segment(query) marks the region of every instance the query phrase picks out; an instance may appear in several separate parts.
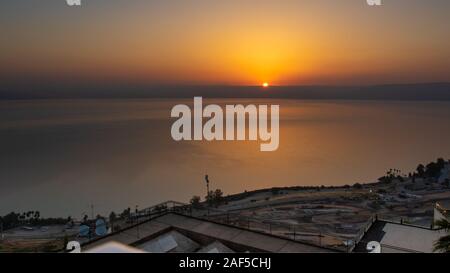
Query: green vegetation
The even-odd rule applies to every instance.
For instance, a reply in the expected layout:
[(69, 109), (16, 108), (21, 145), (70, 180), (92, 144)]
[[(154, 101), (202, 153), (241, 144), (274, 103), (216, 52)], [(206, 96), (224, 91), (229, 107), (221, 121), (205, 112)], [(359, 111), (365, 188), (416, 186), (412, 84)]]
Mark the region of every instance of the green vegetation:
[(223, 193), (222, 190), (218, 189), (214, 190), (216, 191), (210, 191), (206, 197), (205, 198), (207, 203), (211, 206), (215, 205), (216, 207), (223, 203), (224, 201)]
[[(434, 244), (434, 250), (435, 252), (439, 252), (450, 253), (450, 234), (447, 235), (442, 237)], [(450, 232), (450, 223), (447, 219), (443, 219), (435, 222), (435, 225), (437, 228), (445, 230), (446, 232)]]
[(446, 162), (443, 158), (439, 158), (436, 162), (432, 162), (427, 165), (426, 168), (426, 175), (430, 177), (439, 177), (441, 173), (441, 171), (445, 166)]
[[(224, 203), (226, 203), (226, 199), (223, 195), (223, 193), (221, 189), (217, 189), (214, 191), (209, 191), (208, 195), (205, 198), (205, 202), (206, 202), (208, 206), (215, 206), (217, 207)], [(191, 204), (193, 208), (199, 208), (202, 206), (201, 199), (199, 196), (193, 196), (190, 201), (190, 205)]]
[(199, 196), (193, 196), (190, 201), (190, 203), (194, 208), (198, 208), (200, 207), (200, 203), (201, 199)]
[(446, 164), (450, 163), (450, 161), (446, 161), (442, 158), (438, 158), (436, 162), (432, 162), (428, 164), (425, 167), (423, 164), (419, 164), (417, 168), (416, 169), (417, 173), (415, 174), (419, 177), (424, 178), (437, 178), (441, 175), (441, 171), (445, 166)]
[(385, 176), (379, 178), (379, 181), (382, 183), (391, 183), (393, 180), (398, 179), (399, 181), (403, 181), (404, 180), (401, 174), (401, 171), (397, 169), (391, 169), (387, 171)]
[[(416, 181), (416, 178), (422, 178), (437, 179), (441, 175), (441, 171), (445, 166), (446, 164), (450, 164), (450, 160), (446, 161), (442, 158), (438, 158), (435, 162), (431, 162), (426, 165), (420, 164), (417, 167), (415, 173), (409, 173), (408, 177), (414, 182)], [(391, 169), (387, 171), (385, 176), (379, 178), (379, 182), (384, 183), (391, 183), (395, 178), (401, 182), (405, 181), (406, 176), (401, 174), (401, 171), (397, 169)]]
[(12, 212), (4, 216), (0, 217), (0, 222), (3, 226), (4, 230), (10, 229), (18, 226), (25, 225), (35, 226), (50, 225), (56, 225), (65, 224), (70, 221), (66, 218), (41, 218), (40, 211), (27, 211), (29, 212), (18, 213)]

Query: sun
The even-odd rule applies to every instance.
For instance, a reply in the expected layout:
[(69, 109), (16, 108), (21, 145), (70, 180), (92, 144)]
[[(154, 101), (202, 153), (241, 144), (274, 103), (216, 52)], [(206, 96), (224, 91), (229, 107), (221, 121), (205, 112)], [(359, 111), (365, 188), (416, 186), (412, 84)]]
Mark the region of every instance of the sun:
[(269, 83), (265, 82), (262, 84), (262, 87), (266, 88), (269, 87)]

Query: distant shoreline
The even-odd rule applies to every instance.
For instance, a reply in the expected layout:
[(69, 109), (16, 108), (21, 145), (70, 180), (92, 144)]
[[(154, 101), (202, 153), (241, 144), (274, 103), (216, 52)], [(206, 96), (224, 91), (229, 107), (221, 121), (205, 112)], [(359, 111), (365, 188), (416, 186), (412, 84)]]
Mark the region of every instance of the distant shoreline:
[(15, 84), (9, 85), (7, 83), (0, 87), (0, 100), (25, 100), (48, 99), (138, 99), (153, 98), (170, 99), (191, 98), (195, 96), (201, 96), (205, 98), (259, 98), (282, 99), (323, 100), (371, 100), (414, 101), (450, 101), (450, 83), (391, 84), (385, 85), (359, 86), (274, 86), (264, 89), (260, 86), (158, 86), (115, 84), (60, 84), (56, 85), (50, 84), (24, 84), (19, 86)]

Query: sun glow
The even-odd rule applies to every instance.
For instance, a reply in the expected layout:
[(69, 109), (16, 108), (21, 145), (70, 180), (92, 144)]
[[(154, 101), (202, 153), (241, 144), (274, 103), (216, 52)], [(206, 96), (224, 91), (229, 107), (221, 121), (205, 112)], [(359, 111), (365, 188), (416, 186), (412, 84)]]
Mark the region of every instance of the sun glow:
[(269, 87), (269, 83), (265, 82), (262, 84), (262, 87), (266, 88)]

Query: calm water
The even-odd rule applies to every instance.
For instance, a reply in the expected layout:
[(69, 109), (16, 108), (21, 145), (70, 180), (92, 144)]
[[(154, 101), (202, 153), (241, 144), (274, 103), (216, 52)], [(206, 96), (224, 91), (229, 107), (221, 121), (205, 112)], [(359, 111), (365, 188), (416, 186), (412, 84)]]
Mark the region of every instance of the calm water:
[(193, 103), (189, 100), (114, 100), (28, 101), (0, 102), (0, 215), (11, 211), (40, 210), (43, 216), (70, 216), (79, 218), (85, 212), (90, 212), (89, 205), (94, 203), (95, 213), (106, 213), (138, 205), (142, 208), (170, 199), (187, 202), (192, 195), (205, 195), (203, 176), (208, 172), (213, 188), (220, 188), (227, 194), (274, 186), (315, 185), (340, 185), (374, 181), (390, 168), (397, 168), (409, 173), (419, 162), (427, 162), (440, 157), (450, 158), (450, 102), (371, 102), (271, 100), (222, 100), (205, 100), (204, 103), (243, 103), (280, 104), (280, 146), (277, 152), (259, 152), (259, 142), (174, 142), (169, 134), (172, 121), (169, 117), (172, 106), (179, 103)]

